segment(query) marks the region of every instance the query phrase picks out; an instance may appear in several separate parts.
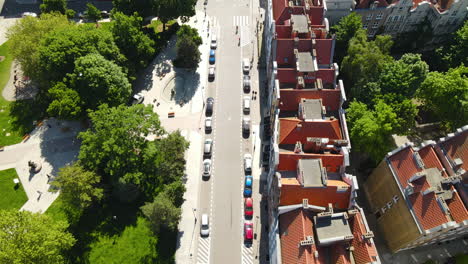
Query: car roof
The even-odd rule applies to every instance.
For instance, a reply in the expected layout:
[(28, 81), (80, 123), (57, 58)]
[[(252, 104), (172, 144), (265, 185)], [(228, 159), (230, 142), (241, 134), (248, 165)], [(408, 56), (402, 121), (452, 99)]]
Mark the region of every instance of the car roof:
[(251, 198), (245, 198), (245, 202), (246, 206), (251, 207), (253, 206), (253, 199)]
[(251, 228), (247, 228), (246, 231), (246, 238), (251, 239), (253, 238), (253, 229)]
[(245, 182), (246, 186), (252, 186), (252, 178), (250, 177), (246, 177)]
[(207, 214), (203, 214), (202, 217), (202, 224), (206, 224), (204, 225), (208, 224), (208, 215)]
[(214, 55), (215, 53), (215, 52), (212, 48), (210, 51), (210, 55)]

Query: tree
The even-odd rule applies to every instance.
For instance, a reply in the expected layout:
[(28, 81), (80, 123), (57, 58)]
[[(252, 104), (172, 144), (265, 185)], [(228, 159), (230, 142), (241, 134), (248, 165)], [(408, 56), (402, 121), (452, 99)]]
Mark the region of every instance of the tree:
[(64, 263), (64, 259), (62, 255), (63, 251), (71, 248), (76, 241), (71, 234), (66, 232), (67, 226), (67, 222), (54, 220), (48, 216), (37, 213), (32, 213), (28, 211), (4, 210), (0, 210), (0, 263), (48, 263), (52, 264), (57, 263)]
[(111, 29), (115, 42), (121, 51), (126, 57), (128, 59), (130, 71), (134, 74), (137, 70), (145, 68), (153, 57), (155, 50), (153, 47), (156, 43), (141, 31), (142, 18), (135, 13), (131, 16), (127, 16), (120, 12), (117, 12), (112, 15), (113, 21)]
[(40, 6), (40, 9), (42, 13), (60, 12), (61, 14), (65, 14), (66, 10), (66, 0), (43, 0), (43, 2)]
[(452, 40), (449, 45), (444, 46), (437, 49), (436, 52), (442, 59), (442, 68), (446, 69), (450, 68), (454, 68), (459, 66), (463, 64), (464, 65), (468, 65), (468, 20), (466, 20), (464, 24), (460, 29), (455, 32), (453, 37), (447, 38)]
[(391, 136), (398, 124), (397, 117), (392, 108), (381, 100), (376, 103), (374, 111), (368, 109), (366, 105), (357, 101), (353, 101), (347, 111), (347, 117), (350, 128), (350, 135), (354, 148), (361, 152), (367, 153), (374, 162), (378, 163), (393, 146), (392, 140)]
[(351, 95), (354, 96), (356, 89), (363, 86), (367, 82), (375, 81), (382, 70), (385, 64), (393, 60), (389, 53), (390, 48), (392, 44), (391, 37), (389, 36), (377, 36), (374, 41), (367, 41), (367, 37), (365, 31), (358, 31), (355, 37), (351, 39), (348, 50), (348, 53), (343, 60), (342, 65), (342, 70), (346, 78), (347, 85), (353, 88)]
[(63, 167), (59, 171), (57, 177), (50, 184), (60, 190), (62, 199), (68, 207), (69, 215), (71, 215), (73, 219), (78, 219), (82, 211), (90, 206), (93, 202), (100, 201), (103, 197), (103, 189), (98, 186), (101, 180), (100, 176), (93, 172), (87, 171), (81, 166), (75, 162), (75, 164)]
[(92, 21), (97, 22), (97, 21), (102, 19), (101, 11), (96, 7), (92, 4), (91, 3), (87, 3), (87, 8), (85, 14), (85, 18)]
[(117, 184), (120, 177), (124, 182), (136, 184), (138, 187), (144, 179), (141, 172), (142, 168), (142, 153), (147, 147), (149, 141), (145, 138), (150, 134), (161, 136), (164, 132), (160, 125), (159, 119), (150, 106), (134, 105), (130, 107), (122, 106), (110, 108), (105, 104), (98, 107), (98, 110), (88, 113), (93, 127), (79, 134), (79, 138), (82, 139), (82, 143), (79, 155), (79, 159), (84, 168), (88, 170), (94, 171), (102, 175), (108, 175), (113, 183)]
[(468, 66), (459, 66), (461, 67), (451, 69), (446, 73), (430, 72), (425, 80), (421, 85), (417, 93), (418, 98), (423, 101), (425, 107), (434, 111), (437, 116), (452, 130), (467, 124), (468, 120)]
[(165, 29), (165, 24), (171, 20), (176, 19), (182, 16), (184, 18), (181, 20), (186, 21), (188, 17), (195, 16), (195, 8), (196, 0), (158, 0), (157, 3), (158, 14), (158, 18), (160, 19), (163, 24), (163, 32)]
[(39, 63), (36, 70), (38, 79), (46, 88), (51, 82), (62, 81), (66, 74), (73, 72), (75, 65), (75, 60), (91, 53), (97, 53), (121, 66), (125, 65), (125, 58), (120, 52), (114, 41), (111, 33), (107, 30), (96, 27), (92, 25), (81, 25), (79, 26), (72, 26), (55, 31), (49, 34), (41, 42), (38, 52)]
[(121, 67), (120, 67), (113, 62), (106, 59), (103, 56), (93, 53), (79, 58), (76, 60), (73, 74), (69, 75), (71, 85), (79, 94), (86, 109), (96, 110), (99, 105), (105, 103), (111, 106), (116, 106), (127, 102), (131, 93), (131, 85)]
[[(114, 263), (138, 263), (145, 264), (158, 263), (157, 246), (158, 239), (154, 236), (147, 220), (142, 217), (138, 217), (135, 225), (126, 226), (121, 234), (112, 236), (102, 236), (96, 241), (92, 243), (90, 252), (89, 253), (89, 263), (101, 264)], [(165, 241), (161, 241), (163, 244)]]
[(13, 26), (8, 29), (7, 36), (11, 43), (14, 48), (9, 50), (20, 64), (25, 75), (33, 78), (37, 77), (36, 73), (39, 66), (39, 57), (38, 50), (40, 45), (40, 41), (48, 34), (53, 31), (68, 27), (71, 25), (66, 16), (55, 13), (50, 14), (43, 14), (38, 18), (28, 16), (17, 21)]
[(409, 54), (404, 54), (400, 60), (395, 61), (385, 64), (379, 76), (377, 81), (382, 93), (394, 93), (402, 95), (405, 97), (412, 97), (426, 77), (429, 71), (429, 67), (425, 62), (421, 60), (421, 55), (407, 53)]
[(131, 0), (113, 0), (112, 3), (115, 10), (123, 13), (130, 16), (136, 12), (141, 16), (144, 18), (157, 15), (158, 0), (141, 0), (137, 1)]
[(59, 82), (48, 91), (49, 97), (52, 100), (47, 109), (47, 113), (51, 116), (56, 117), (60, 119), (77, 119), (83, 115), (83, 104), (79, 95), (77, 91), (69, 88), (63, 82)]
[(142, 212), (148, 219), (153, 230), (155, 234), (158, 234), (161, 230), (163, 228), (173, 231), (176, 230), (181, 217), (181, 209), (176, 207), (172, 202), (171, 199), (162, 193), (157, 195), (152, 203), (147, 203), (141, 207)]
[(415, 127), (415, 123), (418, 112), (417, 106), (412, 102), (412, 100), (404, 95), (392, 93), (389, 93), (381, 95), (377, 95), (374, 100), (378, 103), (381, 99), (386, 104), (391, 107), (393, 111), (397, 117), (397, 122), (393, 125), (394, 129), (392, 133), (400, 135), (408, 135), (411, 129)]
[(348, 49), (348, 44), (351, 39), (356, 35), (358, 31), (364, 31), (361, 18), (362, 19), (361, 15), (354, 12), (346, 16), (341, 18), (338, 24), (334, 25), (331, 29), (331, 32), (335, 34), (336, 38), (336, 42), (335, 55), (336, 61), (341, 62), (344, 57), (346, 52)]
[(182, 25), (177, 33), (177, 39), (176, 43), (177, 55), (176, 59), (174, 61), (174, 66), (182, 68), (196, 69), (201, 59), (201, 54), (198, 47), (202, 44), (202, 39), (198, 34), (198, 30), (187, 25)]

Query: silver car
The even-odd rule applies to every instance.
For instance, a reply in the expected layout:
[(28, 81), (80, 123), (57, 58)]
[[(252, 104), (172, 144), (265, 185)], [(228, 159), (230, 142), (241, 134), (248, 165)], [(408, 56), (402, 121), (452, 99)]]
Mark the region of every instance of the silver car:
[(243, 73), (244, 72), (246, 74), (248, 74), (250, 70), (250, 62), (248, 58), (244, 58), (242, 62)]
[(203, 214), (201, 217), (201, 222), (200, 233), (202, 237), (206, 237), (209, 236), (209, 219), (207, 214)]
[(206, 117), (205, 122), (205, 132), (207, 133), (211, 133), (212, 129), (212, 117)]
[(210, 159), (205, 159), (203, 162), (203, 171), (202, 176), (205, 177), (210, 177), (211, 175), (211, 173), (212, 163)]

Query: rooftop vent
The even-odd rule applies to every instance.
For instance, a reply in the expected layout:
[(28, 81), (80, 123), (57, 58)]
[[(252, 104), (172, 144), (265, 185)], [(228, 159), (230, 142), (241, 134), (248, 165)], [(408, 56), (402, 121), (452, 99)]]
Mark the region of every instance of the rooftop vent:
[(298, 76), (297, 79), (297, 88), (300, 89), (304, 88), (305, 84), (304, 79), (302, 76)]
[(300, 141), (299, 141), (297, 142), (296, 142), (294, 150), (294, 153), (301, 153), (303, 152), (302, 147), (302, 145)]
[(314, 241), (313, 236), (307, 236), (305, 240), (300, 241), (300, 246), (306, 246), (313, 245), (314, 243)]
[(308, 199), (303, 199), (302, 201), (302, 205), (304, 209), (307, 209), (308, 207)]
[(356, 215), (359, 211), (356, 209), (351, 209), (353, 210), (348, 210), (348, 215), (352, 215), (350, 216)]
[(463, 162), (460, 158), (457, 158), (453, 160), (453, 165), (455, 168), (460, 166), (464, 163)]
[(363, 235), (364, 240), (365, 239), (369, 239), (374, 237), (374, 233), (371, 231), (368, 232), (364, 234)]

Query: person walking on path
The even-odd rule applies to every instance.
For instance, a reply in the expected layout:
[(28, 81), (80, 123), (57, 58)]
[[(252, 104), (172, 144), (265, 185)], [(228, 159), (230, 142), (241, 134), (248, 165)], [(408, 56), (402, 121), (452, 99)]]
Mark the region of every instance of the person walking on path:
[(42, 195), (42, 192), (38, 190), (38, 192), (37, 190), (38, 196), (37, 201), (39, 201)]

